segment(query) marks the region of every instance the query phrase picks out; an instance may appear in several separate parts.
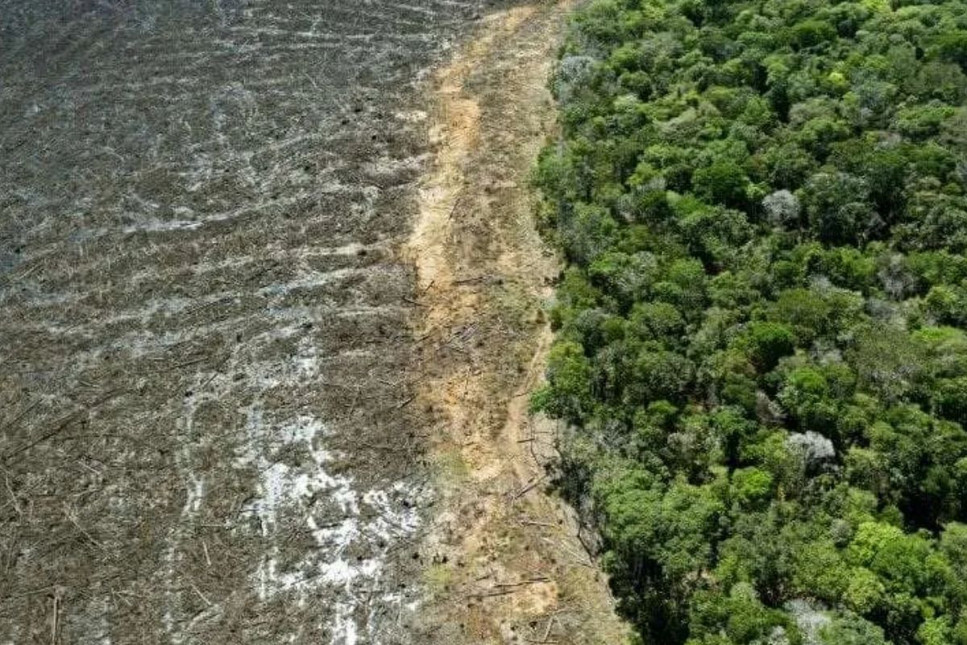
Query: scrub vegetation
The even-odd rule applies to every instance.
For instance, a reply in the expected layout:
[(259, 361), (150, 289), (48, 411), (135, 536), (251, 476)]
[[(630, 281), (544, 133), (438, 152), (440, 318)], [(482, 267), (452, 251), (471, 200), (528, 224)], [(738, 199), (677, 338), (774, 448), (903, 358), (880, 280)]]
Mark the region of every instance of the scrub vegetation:
[(547, 385), (533, 396), (533, 407), (570, 424), (562, 445), (560, 487), (591, 517), (602, 534), (606, 565), (622, 610), (646, 642), (704, 645), (735, 643), (967, 644), (967, 258), (967, 107), (967, 2), (803, 1), (596, 0), (577, 12), (554, 82), (562, 133), (542, 154), (536, 176), (544, 195), (542, 221), (567, 260), (550, 318), (558, 336), (550, 352)]

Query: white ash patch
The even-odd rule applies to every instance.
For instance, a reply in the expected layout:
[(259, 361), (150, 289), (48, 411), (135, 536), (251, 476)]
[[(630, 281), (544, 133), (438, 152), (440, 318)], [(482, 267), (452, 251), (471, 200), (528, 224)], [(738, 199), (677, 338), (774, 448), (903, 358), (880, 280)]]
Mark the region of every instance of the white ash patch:
[[(402, 611), (405, 603), (401, 594), (383, 591), (388, 553), (419, 530), (420, 519), (417, 507), (424, 494), (417, 487), (398, 481), (383, 489), (361, 489), (351, 476), (330, 472), (343, 456), (322, 446), (328, 432), (322, 422), (310, 416), (299, 416), (277, 428), (265, 423), (258, 406), (253, 405), (248, 411), (247, 428), (251, 441), (236, 458), (236, 468), (254, 467), (259, 473), (258, 494), (243, 510), (257, 519), (267, 545), (251, 582), (261, 601), (284, 597), (302, 607), (321, 590), (332, 597), (332, 615), (328, 619), (332, 645), (352, 645), (360, 641), (361, 634), (374, 635), (378, 624), (372, 615), (374, 596)], [(300, 516), (318, 548), (303, 554), (296, 563), (283, 566), (282, 539), (278, 532), (282, 517)], [(294, 448), (303, 450), (309, 457), (296, 466), (273, 460), (274, 456)], [(406, 611), (411, 611), (412, 603), (406, 603)]]
[(425, 122), (428, 117), (427, 111), (422, 110), (407, 110), (403, 111), (398, 111), (394, 113), (395, 118), (407, 123), (420, 123)]
[(384, 178), (407, 172), (417, 172), (424, 164), (426, 160), (425, 156), (416, 157), (396, 158), (385, 156), (374, 160), (364, 166), (364, 170), (372, 177), (379, 178)]

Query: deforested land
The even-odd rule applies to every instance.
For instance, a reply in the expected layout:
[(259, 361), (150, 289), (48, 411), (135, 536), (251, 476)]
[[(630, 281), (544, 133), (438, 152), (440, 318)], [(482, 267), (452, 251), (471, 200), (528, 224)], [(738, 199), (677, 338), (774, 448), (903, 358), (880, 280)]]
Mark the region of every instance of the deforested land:
[(530, 171), (556, 117), (547, 82), (571, 4), (425, 0), (419, 2), (259, 0), (97, 2), (0, 0), (0, 641), (16, 643), (325, 643), (616, 643), (626, 634), (596, 561), (596, 545), (568, 508), (548, 493), (556, 429), (528, 416), (528, 394), (540, 382), (550, 338), (543, 307), (558, 270), (556, 257), (536, 233)]
[(409, 234), (416, 184), (429, 151), (421, 83), (487, 7), (475, 0), (404, 3), (363, 1), (73, 2), (47, 1), (0, 4), (0, 489), (0, 641), (19, 643), (407, 642), (417, 597), (420, 562), (412, 557), (430, 492), (409, 376), (413, 271), (395, 252)]

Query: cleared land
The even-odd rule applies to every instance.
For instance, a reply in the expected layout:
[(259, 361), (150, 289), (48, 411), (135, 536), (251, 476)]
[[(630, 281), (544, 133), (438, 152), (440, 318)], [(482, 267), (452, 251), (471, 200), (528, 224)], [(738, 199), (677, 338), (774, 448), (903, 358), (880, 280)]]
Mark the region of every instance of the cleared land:
[(540, 378), (548, 335), (540, 309), (557, 266), (533, 230), (527, 175), (554, 117), (545, 81), (568, 2), (492, 12), (478, 1), (266, 1), (126, 4), (0, 1), (0, 453), (0, 641), (50, 643), (353, 643), (616, 642), (622, 630), (611, 613), (609, 597), (566, 509), (543, 493), (552, 429), (528, 421), (525, 395)]
[(481, 8), (477, 1), (254, 1), (233, 3), (141, 3), (113, 8), (104, 3), (1, 2), (0, 87), (0, 630), (0, 641), (52, 643), (405, 642), (420, 575), (413, 544), (430, 497), (410, 382), (413, 274), (393, 251), (406, 237), (427, 149), (419, 82)]
[(528, 395), (541, 380), (551, 335), (542, 312), (558, 270), (556, 259), (538, 236), (534, 222), (534, 194), (527, 182), (538, 151), (553, 127), (554, 106), (546, 83), (568, 10), (575, 4), (565, 1), (524, 6), (488, 15), (470, 40), (434, 78), (430, 128), (436, 158), (421, 186), (420, 214), (406, 252), (417, 267), (419, 301), (425, 313), (419, 333), (419, 402), (431, 427), (431, 452), (440, 474), (441, 500), (423, 547), (426, 585), (430, 597), (424, 608), (419, 641), (445, 644), (524, 643), (618, 644), (625, 641), (626, 629), (614, 615), (607, 587), (587, 549), (594, 549), (592, 536), (582, 535), (572, 513), (546, 490), (549, 474), (544, 467), (554, 461), (555, 426), (527, 415)]

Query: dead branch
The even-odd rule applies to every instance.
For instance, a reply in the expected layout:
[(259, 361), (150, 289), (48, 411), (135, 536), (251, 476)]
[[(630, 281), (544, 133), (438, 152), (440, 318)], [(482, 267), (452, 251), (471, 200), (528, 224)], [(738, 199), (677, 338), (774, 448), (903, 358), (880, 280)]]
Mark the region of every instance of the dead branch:
[(515, 501), (540, 484), (548, 476), (545, 474), (540, 477), (532, 481), (527, 485), (515, 494), (511, 499), (511, 501)]

